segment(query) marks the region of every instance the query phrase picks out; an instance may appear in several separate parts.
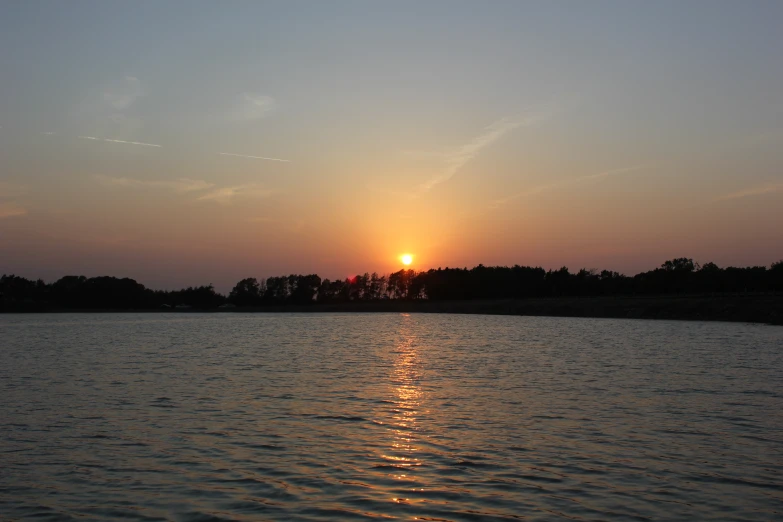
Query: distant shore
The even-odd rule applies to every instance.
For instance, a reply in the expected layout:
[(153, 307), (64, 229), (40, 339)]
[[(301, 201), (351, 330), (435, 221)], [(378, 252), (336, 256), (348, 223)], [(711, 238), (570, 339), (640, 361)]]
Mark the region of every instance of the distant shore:
[(371, 312), (477, 314), (498, 315), (650, 319), (749, 322), (783, 325), (783, 295), (751, 295), (747, 296), (619, 297), (550, 298), (511, 300), (420, 301), (405, 301), (357, 302), (326, 304), (317, 304), (310, 306), (275, 306), (236, 308), (228, 310), (235, 313), (292, 312), (327, 312), (364, 313)]
[(152, 313), (168, 312), (175, 313), (212, 312), (227, 313), (436, 313), (601, 318), (658, 319), (677, 320), (747, 322), (783, 325), (783, 294), (750, 294), (746, 295), (634, 297), (630, 296), (610, 297), (509, 299), (499, 300), (427, 301), (388, 300), (384, 301), (330, 303), (306, 305), (277, 305), (220, 309), (195, 309), (99, 310), (79, 309), (39, 310), (15, 310), (21, 312), (79, 313), (131, 312)]

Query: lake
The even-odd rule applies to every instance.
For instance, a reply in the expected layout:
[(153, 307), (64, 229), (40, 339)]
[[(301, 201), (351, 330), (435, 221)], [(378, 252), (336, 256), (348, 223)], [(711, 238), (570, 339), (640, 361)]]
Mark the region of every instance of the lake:
[(770, 520), (783, 518), (783, 327), (750, 324), (428, 314), (81, 314), (0, 316), (0, 520), (363, 520), (393, 518), (408, 520)]

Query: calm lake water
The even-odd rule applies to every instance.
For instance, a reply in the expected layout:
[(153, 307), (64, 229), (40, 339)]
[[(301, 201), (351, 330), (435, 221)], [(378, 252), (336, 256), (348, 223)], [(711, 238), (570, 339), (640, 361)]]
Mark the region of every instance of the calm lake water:
[(686, 322), (404, 314), (225, 314), (73, 315), (0, 315), (0, 520), (353, 520), (390, 518), (428, 520), (783, 520), (783, 328), (760, 325)]

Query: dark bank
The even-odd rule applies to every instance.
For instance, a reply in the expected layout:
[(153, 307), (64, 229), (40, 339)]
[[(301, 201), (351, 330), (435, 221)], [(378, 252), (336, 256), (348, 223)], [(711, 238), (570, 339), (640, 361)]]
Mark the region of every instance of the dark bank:
[(659, 268), (630, 277), (616, 272), (582, 269), (573, 274), (567, 267), (546, 271), (540, 267), (488, 267), (431, 269), (427, 271), (402, 270), (388, 275), (364, 274), (341, 280), (322, 279), (316, 274), (273, 277), (265, 279), (246, 278), (237, 283), (226, 297), (209, 285), (172, 291), (152, 290), (129, 278), (68, 276), (50, 284), (6, 274), (0, 278), (0, 310), (4, 312), (132, 311), (316, 312), (399, 312), (664, 319), (738, 321), (783, 324), (783, 262), (774, 263), (769, 267), (721, 268), (712, 262), (701, 266), (687, 257), (664, 262)]

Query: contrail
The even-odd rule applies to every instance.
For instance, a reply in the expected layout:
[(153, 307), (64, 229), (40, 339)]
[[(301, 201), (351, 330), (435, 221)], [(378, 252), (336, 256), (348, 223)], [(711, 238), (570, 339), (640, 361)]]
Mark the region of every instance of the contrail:
[(290, 160), (284, 159), (275, 158), (267, 157), (254, 156), (250, 155), (237, 154), (221, 152), (220, 151), (219, 155), (239, 157), (254, 159), (258, 159), (271, 161), (284, 162), (290, 162)]
[(104, 139), (103, 141), (116, 143), (136, 145), (153, 147), (157, 147), (159, 148), (163, 146), (156, 144), (145, 143), (132, 141), (128, 141), (111, 139)]
[(120, 140), (112, 139), (100, 138), (89, 136), (78, 136), (79, 138), (97, 141), (101, 141), (114, 143), (127, 144), (142, 146), (155, 147), (159, 148), (163, 146), (160, 145), (140, 142)]
[(783, 183), (779, 183), (761, 186), (750, 187), (740, 191), (719, 197), (714, 200), (716, 202), (720, 202), (743, 198), (753, 196), (762, 195), (783, 190)]

